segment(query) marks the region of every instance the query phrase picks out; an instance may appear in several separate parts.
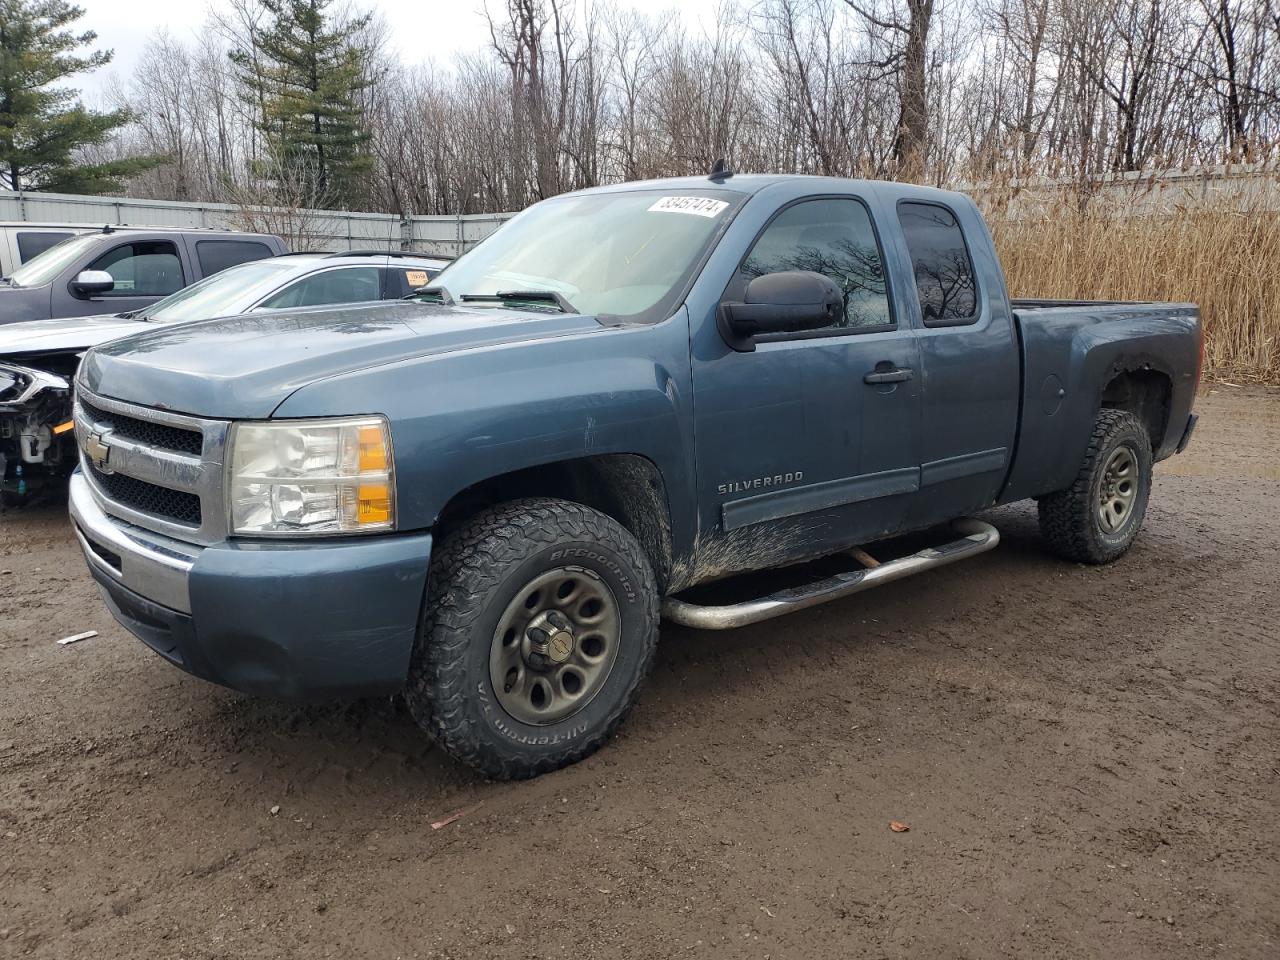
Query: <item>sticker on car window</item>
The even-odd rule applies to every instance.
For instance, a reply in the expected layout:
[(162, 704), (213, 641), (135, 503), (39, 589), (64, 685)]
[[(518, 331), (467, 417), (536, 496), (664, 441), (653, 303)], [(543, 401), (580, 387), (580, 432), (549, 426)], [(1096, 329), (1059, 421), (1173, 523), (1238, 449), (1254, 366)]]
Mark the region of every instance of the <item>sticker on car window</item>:
[(729, 204), (725, 201), (702, 197), (688, 196), (668, 196), (661, 198), (648, 208), (648, 212), (671, 212), (689, 214), (710, 218), (718, 216)]
[(423, 270), (405, 270), (405, 276), (406, 282), (410, 288), (417, 288), (427, 285), (429, 279), (427, 271)]

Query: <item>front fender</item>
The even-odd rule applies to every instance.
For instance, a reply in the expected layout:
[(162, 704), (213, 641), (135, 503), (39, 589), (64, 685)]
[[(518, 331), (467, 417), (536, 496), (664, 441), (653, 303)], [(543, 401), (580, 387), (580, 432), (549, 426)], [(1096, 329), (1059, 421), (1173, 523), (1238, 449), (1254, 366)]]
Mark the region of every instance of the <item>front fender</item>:
[(595, 455), (628, 452), (651, 460), (662, 474), (670, 498), (673, 544), (677, 550), (693, 528), (693, 444), (687, 313), (682, 309), (675, 317), (655, 325), (597, 329), (577, 335), (502, 344), (401, 361), (320, 381), (295, 392), (273, 413), (277, 418), (382, 413), (391, 421), (400, 529), (430, 529), (452, 496), (484, 480), (516, 470)]

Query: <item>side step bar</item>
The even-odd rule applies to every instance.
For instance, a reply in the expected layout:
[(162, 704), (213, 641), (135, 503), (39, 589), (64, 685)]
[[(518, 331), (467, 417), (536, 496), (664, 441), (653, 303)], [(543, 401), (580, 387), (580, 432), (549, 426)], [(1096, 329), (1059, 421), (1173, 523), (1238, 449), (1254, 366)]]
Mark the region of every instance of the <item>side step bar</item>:
[(763, 598), (729, 605), (713, 606), (696, 605), (672, 597), (664, 600), (661, 611), (664, 618), (681, 625), (704, 630), (730, 629), (770, 619), (844, 597), (931, 569), (959, 561), (993, 549), (1000, 541), (999, 531), (991, 525), (974, 519), (962, 519), (953, 522), (952, 527), (961, 538), (871, 568), (838, 574), (801, 587), (786, 589)]

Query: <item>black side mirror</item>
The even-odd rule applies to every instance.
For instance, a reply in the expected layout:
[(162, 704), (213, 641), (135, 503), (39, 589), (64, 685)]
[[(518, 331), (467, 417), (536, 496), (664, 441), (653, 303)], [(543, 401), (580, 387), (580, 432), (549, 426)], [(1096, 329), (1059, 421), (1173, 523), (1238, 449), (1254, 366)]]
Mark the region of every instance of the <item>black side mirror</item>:
[(746, 352), (755, 350), (755, 337), (761, 334), (802, 332), (837, 325), (844, 313), (844, 297), (840, 288), (833, 280), (819, 273), (806, 271), (785, 271), (760, 276), (748, 282), (743, 302), (724, 302), (719, 308), (718, 323), (725, 340), (735, 350)]

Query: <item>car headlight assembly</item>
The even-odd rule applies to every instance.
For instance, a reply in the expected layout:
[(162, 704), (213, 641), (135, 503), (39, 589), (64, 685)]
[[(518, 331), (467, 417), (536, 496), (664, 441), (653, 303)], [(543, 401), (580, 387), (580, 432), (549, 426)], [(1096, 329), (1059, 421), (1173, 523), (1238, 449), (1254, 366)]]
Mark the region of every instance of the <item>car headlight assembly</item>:
[(230, 464), (228, 490), (231, 533), (249, 536), (296, 536), (371, 533), (395, 528), (394, 466), (389, 425), (384, 417), (368, 417), (234, 423), (230, 437)]

